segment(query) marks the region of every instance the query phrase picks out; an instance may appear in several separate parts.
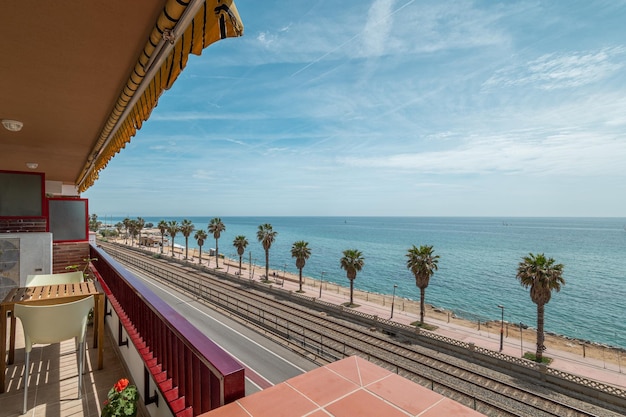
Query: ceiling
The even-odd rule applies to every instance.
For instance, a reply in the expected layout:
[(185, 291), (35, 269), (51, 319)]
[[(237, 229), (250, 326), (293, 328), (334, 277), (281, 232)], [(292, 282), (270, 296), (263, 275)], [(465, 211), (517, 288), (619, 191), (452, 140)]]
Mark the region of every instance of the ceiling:
[(13, 133), (0, 127), (0, 170), (28, 171), (26, 163), (38, 163), (37, 172), (45, 172), (47, 180), (75, 184), (89, 154), (138, 58), (166, 1), (145, 0), (65, 1), (13, 1), (4, 3), (0, 15), (0, 26), (4, 35), (0, 37), (0, 83), (0, 119), (13, 119), (24, 123), (21, 131)]
[[(44, 172), (46, 180), (78, 185), (96, 154), (102, 153), (103, 139), (111, 129), (112, 112), (134, 71), (138, 62), (147, 60), (145, 49), (151, 36), (167, 24), (174, 26), (183, 18), (178, 14), (174, 23), (163, 18), (168, 16), (171, 8), (183, 14), (187, 4), (173, 0), (119, 0), (91, 1), (48, 0), (39, 2), (23, 1), (3, 2), (0, 14), (0, 52), (0, 118), (21, 121), (24, 127), (18, 132), (10, 132), (0, 126), (0, 170)], [(206, 23), (208, 15), (215, 22), (218, 8), (225, 8), (232, 21), (238, 22), (237, 9), (226, 0), (201, 0), (197, 3), (205, 5), (206, 15), (201, 16)], [(240, 36), (243, 29), (241, 25), (234, 35), (215, 29), (221, 36)], [(106, 154), (108, 159), (123, 146), (119, 146)], [(108, 160), (98, 163), (96, 171), (107, 165)], [(37, 168), (29, 169), (26, 163), (37, 163)], [(142, 121), (134, 120), (130, 123), (139, 126)], [(150, 108), (143, 111), (148, 118)], [(198, 53), (198, 44), (191, 53)], [(154, 95), (158, 98), (159, 90)]]

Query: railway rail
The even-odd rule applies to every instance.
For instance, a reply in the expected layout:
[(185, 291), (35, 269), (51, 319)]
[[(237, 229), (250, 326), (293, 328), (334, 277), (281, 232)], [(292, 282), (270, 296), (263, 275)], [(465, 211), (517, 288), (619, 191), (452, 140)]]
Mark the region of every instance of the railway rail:
[(367, 327), (301, 305), (289, 299), (280, 299), (263, 291), (265, 284), (226, 274), (183, 264), (167, 259), (161, 259), (112, 244), (102, 243), (102, 247), (126, 267), (156, 279), (250, 325), (258, 331), (322, 364), (348, 356), (357, 355), (403, 376), (489, 416), (549, 416), (570, 417), (595, 416), (610, 417), (623, 415), (623, 410), (607, 408), (559, 393), (542, 383), (512, 375), (459, 358), (452, 351), (448, 352), (405, 338), (398, 339), (378, 331), (374, 325)]

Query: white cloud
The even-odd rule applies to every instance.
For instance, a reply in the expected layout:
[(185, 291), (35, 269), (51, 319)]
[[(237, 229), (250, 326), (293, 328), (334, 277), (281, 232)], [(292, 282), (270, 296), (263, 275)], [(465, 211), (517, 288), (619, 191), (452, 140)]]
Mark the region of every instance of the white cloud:
[(246, 144), (246, 143), (240, 140), (231, 139), (227, 138), (226, 141), (232, 143), (239, 145), (241, 145), (245, 146)]
[(266, 27), (255, 34), (251, 46), (261, 46), (267, 54), (248, 54), (247, 60), (254, 59), (256, 65), (275, 63), (300, 63), (305, 65), (296, 74), (321, 61), (340, 61), (350, 59), (428, 54), (438, 51), (465, 49), (508, 43), (509, 39), (495, 24), (501, 16), (497, 13), (490, 13), (475, 7), (472, 2), (456, 2), (452, 8), (449, 4), (437, 2), (421, 2), (413, 0), (373, 0), (369, 6), (361, 2), (344, 5), (329, 12), (327, 8), (321, 8), (306, 15), (307, 20), (295, 20), (289, 23), (287, 31), (283, 23), (269, 21)]
[(268, 32), (261, 32), (257, 35), (256, 39), (258, 42), (266, 48), (268, 48), (274, 43), (275, 39), (275, 37)]
[(394, 0), (376, 0), (370, 7), (366, 23), (362, 35), (362, 42), (365, 56), (379, 56), (385, 54), (389, 36), (393, 26), (393, 22), (392, 9), (394, 4)]
[[(168, 111), (170, 112), (156, 114), (150, 118), (150, 121), (173, 122), (199, 121), (224, 120), (241, 120), (243, 114), (239, 113), (211, 112), (200, 112), (196, 111), (184, 112)], [(261, 119), (265, 116), (261, 114), (253, 113), (248, 113), (245, 117), (249, 119)]]
[(623, 176), (623, 162), (626, 158), (626, 142), (610, 136), (604, 137), (590, 137), (587, 132), (566, 132), (548, 137), (542, 140), (518, 139), (516, 133), (525, 137), (529, 132), (512, 132), (506, 136), (467, 140), (465, 144), (446, 150), (386, 155), (373, 157), (354, 157), (338, 158), (339, 162), (348, 166), (373, 169), (400, 170), (445, 175), (491, 174), (558, 175), (569, 175), (573, 177), (595, 175), (616, 175)]
[(205, 180), (211, 180), (215, 179), (215, 173), (200, 169), (196, 169), (192, 175), (192, 178), (196, 179)]
[(590, 51), (567, 53), (552, 53), (543, 55), (520, 66), (515, 66), (502, 69), (484, 83), (487, 88), (500, 85), (509, 86), (531, 85), (544, 90), (578, 87), (602, 80), (614, 74), (624, 67), (624, 56), (626, 48), (622, 47), (608, 47), (595, 51)]
[[(179, 146), (177, 142), (169, 139), (165, 139), (162, 144), (157, 140), (152, 140), (148, 148), (149, 150), (159, 152), (159, 153), (176, 151)], [(137, 143), (131, 140), (131, 143), (134, 147)]]

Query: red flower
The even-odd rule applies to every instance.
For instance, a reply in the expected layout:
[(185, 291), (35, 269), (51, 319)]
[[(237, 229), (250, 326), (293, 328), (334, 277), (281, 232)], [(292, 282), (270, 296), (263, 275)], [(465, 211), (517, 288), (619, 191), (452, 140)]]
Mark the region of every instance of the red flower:
[(129, 380), (124, 378), (122, 379), (121, 379), (114, 385), (114, 389), (118, 392), (120, 392), (124, 390), (128, 385), (129, 384)]

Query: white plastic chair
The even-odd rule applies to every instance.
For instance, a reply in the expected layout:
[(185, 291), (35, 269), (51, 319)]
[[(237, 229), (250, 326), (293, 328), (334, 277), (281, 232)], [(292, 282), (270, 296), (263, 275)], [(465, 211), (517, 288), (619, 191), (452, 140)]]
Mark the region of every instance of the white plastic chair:
[(82, 380), (85, 356), (85, 335), (89, 312), (94, 306), (94, 297), (90, 296), (77, 301), (51, 305), (15, 304), (14, 309), (15, 316), (20, 319), (24, 330), (25, 346), (25, 364), (23, 377), (24, 383), (24, 391), (23, 414), (27, 413), (27, 401), (30, 354), (33, 344), (42, 343), (58, 343), (76, 337), (79, 348), (79, 365), (78, 398), (82, 398)]
[(29, 275), (27, 276), (25, 286), (28, 287), (48, 285), (62, 284), (77, 283), (84, 282), (84, 277), (82, 271), (75, 271), (71, 272), (52, 274), (45, 274)]

